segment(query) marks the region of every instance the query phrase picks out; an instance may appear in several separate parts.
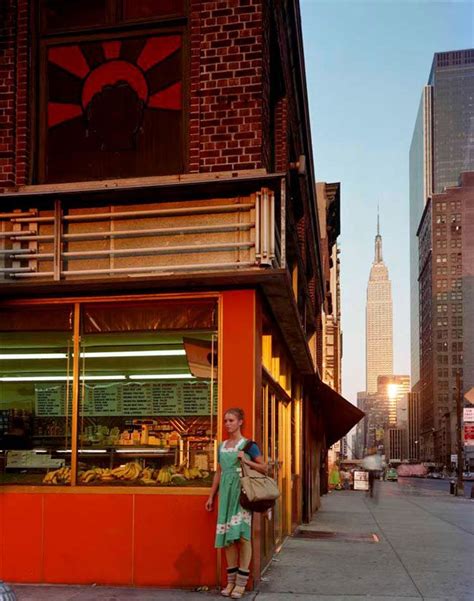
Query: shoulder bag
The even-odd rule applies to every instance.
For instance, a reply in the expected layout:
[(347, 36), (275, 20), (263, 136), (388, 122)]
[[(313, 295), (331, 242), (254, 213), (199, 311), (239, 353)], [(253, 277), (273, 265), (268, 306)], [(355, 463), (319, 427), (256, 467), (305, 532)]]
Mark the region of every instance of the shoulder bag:
[[(241, 485), (240, 503), (243, 508), (253, 512), (262, 513), (274, 506), (276, 500), (281, 495), (277, 484), (275, 480), (249, 467), (242, 460), (241, 465), (242, 473), (240, 481)], [(242, 451), (247, 452), (254, 443), (248, 440)]]

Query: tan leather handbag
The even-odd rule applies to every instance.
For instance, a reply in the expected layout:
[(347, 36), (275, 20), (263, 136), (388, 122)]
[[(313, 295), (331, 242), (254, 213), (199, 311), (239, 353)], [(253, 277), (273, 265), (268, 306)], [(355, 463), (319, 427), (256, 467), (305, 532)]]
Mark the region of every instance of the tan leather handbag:
[[(274, 479), (257, 471), (252, 469), (243, 462), (241, 462), (242, 475), (240, 480), (241, 484), (241, 488), (240, 503), (243, 508), (250, 511), (262, 513), (273, 507), (280, 494), (278, 486)], [(245, 453), (254, 442), (250, 440), (243, 449)]]

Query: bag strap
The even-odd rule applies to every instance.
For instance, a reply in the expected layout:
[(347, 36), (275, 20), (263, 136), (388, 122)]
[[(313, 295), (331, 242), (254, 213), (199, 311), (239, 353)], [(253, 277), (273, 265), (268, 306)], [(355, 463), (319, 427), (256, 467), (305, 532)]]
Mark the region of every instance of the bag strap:
[(249, 439), (246, 443), (242, 449), (243, 452), (248, 453), (248, 450), (253, 446), (251, 445), (255, 444), (253, 440)]

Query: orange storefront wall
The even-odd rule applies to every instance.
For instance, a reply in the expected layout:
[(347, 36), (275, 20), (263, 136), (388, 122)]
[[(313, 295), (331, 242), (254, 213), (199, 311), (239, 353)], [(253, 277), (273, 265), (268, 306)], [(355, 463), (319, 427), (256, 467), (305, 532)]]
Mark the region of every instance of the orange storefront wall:
[[(6, 487), (0, 491), (0, 579), (12, 582), (99, 584), (176, 587), (188, 587), (217, 584), (217, 555), (214, 545), (216, 512), (209, 514), (204, 509), (207, 493), (183, 494), (124, 492), (65, 492), (37, 489), (32, 492)], [(221, 387), (222, 409), (236, 406), (244, 408), (246, 415), (245, 436), (252, 437), (254, 424), (256, 315), (254, 291), (231, 291), (222, 294), (220, 331)]]

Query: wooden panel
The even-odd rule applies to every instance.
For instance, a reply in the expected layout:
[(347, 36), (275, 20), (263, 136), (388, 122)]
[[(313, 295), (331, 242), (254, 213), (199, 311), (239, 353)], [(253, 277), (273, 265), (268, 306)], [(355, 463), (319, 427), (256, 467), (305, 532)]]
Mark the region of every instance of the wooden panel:
[(216, 513), (207, 513), (204, 508), (206, 496), (186, 497), (136, 495), (135, 500), (134, 520), (135, 524), (134, 559), (134, 585), (141, 585), (175, 587), (193, 587), (201, 585), (212, 586), (216, 584), (216, 551), (214, 547), (214, 540)]
[(3, 528), (3, 535), (0, 539), (1, 548), (0, 553), (3, 565), (1, 575), (4, 580), (16, 582), (41, 582), (42, 576), (42, 496), (33, 494), (3, 494), (3, 515), (4, 519)]
[(131, 585), (132, 581), (133, 495), (63, 495), (44, 495), (44, 581), (53, 583), (106, 584)]

